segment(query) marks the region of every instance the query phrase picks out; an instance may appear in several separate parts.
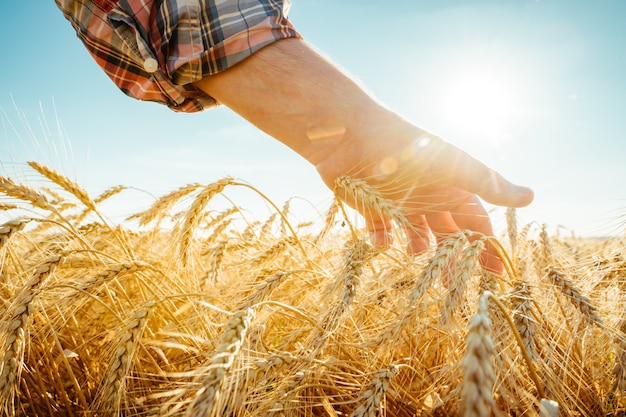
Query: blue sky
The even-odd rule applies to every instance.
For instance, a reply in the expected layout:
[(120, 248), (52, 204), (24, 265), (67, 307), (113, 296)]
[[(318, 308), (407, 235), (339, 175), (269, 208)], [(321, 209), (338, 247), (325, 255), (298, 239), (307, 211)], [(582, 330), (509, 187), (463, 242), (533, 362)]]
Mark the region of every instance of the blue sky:
[[(382, 101), (415, 123), (460, 146), (517, 183), (533, 187), (537, 196), (534, 204), (519, 212), (523, 222), (534, 221), (588, 236), (622, 231), (626, 210), (626, 24), (626, 2), (620, 0), (400, 1), (389, 3), (349, 0), (294, 0), (291, 11), (292, 22), (311, 43), (359, 79)], [(131, 212), (148, 204), (152, 195), (161, 195), (189, 182), (208, 183), (229, 174), (259, 187), (279, 204), (296, 195), (303, 206), (324, 210), (331, 198), (311, 166), (222, 107), (198, 114), (176, 114), (159, 105), (134, 101), (121, 94), (94, 63), (52, 0), (26, 0), (0, 3), (0, 50), (3, 58), (0, 68), (0, 172), (26, 182), (37, 180), (24, 166), (31, 159), (50, 165), (77, 181), (94, 195), (118, 183), (137, 188), (126, 193), (120, 210)], [(232, 198), (252, 211), (262, 203), (252, 195), (235, 193)], [(495, 211), (496, 223), (503, 213)]]

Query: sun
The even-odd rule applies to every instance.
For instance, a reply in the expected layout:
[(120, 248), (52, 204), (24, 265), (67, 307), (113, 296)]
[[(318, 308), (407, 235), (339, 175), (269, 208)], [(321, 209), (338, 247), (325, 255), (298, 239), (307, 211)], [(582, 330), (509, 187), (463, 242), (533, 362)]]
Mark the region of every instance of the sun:
[(487, 65), (481, 65), (477, 64), (469, 68), (465, 67), (451, 73), (444, 83), (444, 87), (441, 92), (441, 110), (447, 124), (467, 132), (468, 130), (487, 137), (492, 141), (498, 142), (510, 135), (510, 126), (514, 119), (519, 113), (519, 103), (520, 93), (519, 88), (513, 76), (502, 69)]

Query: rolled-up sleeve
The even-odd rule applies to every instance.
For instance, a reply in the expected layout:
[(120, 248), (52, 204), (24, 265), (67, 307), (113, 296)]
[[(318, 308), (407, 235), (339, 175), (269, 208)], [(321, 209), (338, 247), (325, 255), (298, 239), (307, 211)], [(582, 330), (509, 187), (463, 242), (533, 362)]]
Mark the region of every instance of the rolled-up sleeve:
[(300, 36), (286, 17), (290, 3), (286, 0), (56, 0), (57, 5), (73, 26), (77, 34), (97, 63), (124, 94), (137, 99), (155, 102), (166, 105), (175, 111), (192, 112), (200, 111), (217, 105), (217, 101), (194, 87), (193, 82), (228, 69), (268, 45), (278, 40)]

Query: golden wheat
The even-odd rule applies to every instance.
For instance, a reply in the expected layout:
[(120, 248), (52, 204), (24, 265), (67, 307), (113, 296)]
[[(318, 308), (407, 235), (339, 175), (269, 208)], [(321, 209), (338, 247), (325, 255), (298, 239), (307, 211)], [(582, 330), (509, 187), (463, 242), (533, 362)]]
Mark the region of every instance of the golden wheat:
[[(520, 225), (515, 210), (492, 214), (507, 219), (506, 248), (498, 239), (461, 231), (414, 257), (405, 253), (402, 233), (388, 248), (373, 248), (367, 241), (367, 231), (353, 223), (338, 198), (320, 218), (293, 228), (290, 201), (263, 219), (245, 219), (235, 200), (226, 211), (211, 199), (228, 185), (253, 187), (224, 178), (206, 186), (191, 184), (157, 199), (151, 207), (114, 226), (85, 217), (87, 212), (99, 217), (102, 202), (125, 189), (121, 186), (111, 188), (93, 200), (76, 184), (40, 164), (31, 164), (36, 174), (56, 183), (56, 189), (33, 188), (0, 176), (3, 218), (0, 224), (0, 384), (2, 415), (31, 416), (78, 415), (241, 416), (385, 416), (390, 417), (464, 415), (617, 416), (626, 408), (626, 285), (625, 238), (586, 239), (548, 234), (548, 226)], [(337, 190), (404, 226), (401, 212), (371, 186), (345, 177)], [(486, 245), (495, 246), (504, 261), (506, 273), (499, 275), (480, 269), (478, 258)]]
[(89, 196), (85, 190), (84, 190), (75, 182), (55, 171), (50, 168), (33, 161), (28, 163), (29, 166), (53, 182), (59, 185), (66, 191), (76, 196), (81, 203), (91, 210), (96, 210), (96, 206), (93, 200)]
[(237, 311), (227, 323), (218, 345), (217, 349), (213, 356), (211, 363), (207, 370), (207, 374), (200, 381), (200, 388), (197, 392), (193, 401), (187, 412), (187, 416), (207, 416), (220, 415), (219, 402), (218, 397), (221, 385), (227, 373), (232, 366), (242, 346), (251, 321), (255, 313), (253, 309), (248, 309)]
[(33, 301), (44, 281), (54, 270), (56, 266), (63, 258), (59, 255), (53, 255), (40, 265), (9, 307), (6, 313), (1, 330), (3, 339), (2, 350), (3, 354), (0, 364), (0, 408), (7, 416), (14, 413), (17, 388), (24, 366), (24, 361), (23, 357), (28, 343), (28, 335)]
[(373, 379), (363, 392), (360, 398), (361, 402), (357, 408), (350, 414), (350, 417), (374, 417), (376, 413), (381, 407), (383, 399), (389, 387), (391, 381), (398, 370), (397, 366), (392, 366), (387, 369), (377, 371)]
[(20, 184), (16, 184), (9, 178), (0, 176), (0, 192), (10, 197), (23, 201), (28, 202), (35, 207), (46, 210), (50, 209), (50, 205), (48, 200), (45, 195), (29, 187)]
[(493, 358), (495, 351), (491, 338), (491, 321), (489, 317), (488, 306), (489, 293), (485, 293), (480, 298), (476, 314), (470, 320), (467, 338), (467, 352), (463, 361), (462, 408), (464, 417), (489, 417), (493, 412), (496, 416), (500, 414), (493, 396), (493, 392), (495, 381), (495, 373), (493, 369)]

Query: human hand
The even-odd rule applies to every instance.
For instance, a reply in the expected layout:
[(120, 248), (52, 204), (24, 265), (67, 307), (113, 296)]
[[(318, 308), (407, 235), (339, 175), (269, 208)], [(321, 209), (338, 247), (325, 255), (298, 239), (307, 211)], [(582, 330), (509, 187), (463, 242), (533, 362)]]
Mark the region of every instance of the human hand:
[[(428, 249), (431, 231), (438, 243), (448, 236), (463, 230), (471, 230), (487, 236), (493, 235), (493, 228), (489, 217), (478, 197), (492, 204), (509, 207), (522, 207), (531, 203), (534, 193), (526, 187), (516, 186), (463, 151), (435, 136), (422, 131), (414, 140), (402, 142), (367, 143), (365, 140), (338, 148), (329, 158), (317, 165), (318, 172), (329, 187), (333, 187), (335, 178), (343, 174), (366, 181), (397, 207), (407, 220), (405, 231), (408, 242), (407, 252), (418, 255)], [(362, 201), (358, 201), (346, 190), (335, 190), (348, 204), (364, 216), (372, 243), (378, 246), (388, 246), (392, 240), (392, 223), (381, 211)], [(500, 274), (504, 268), (493, 246), (488, 244), (479, 261), (484, 269)]]

